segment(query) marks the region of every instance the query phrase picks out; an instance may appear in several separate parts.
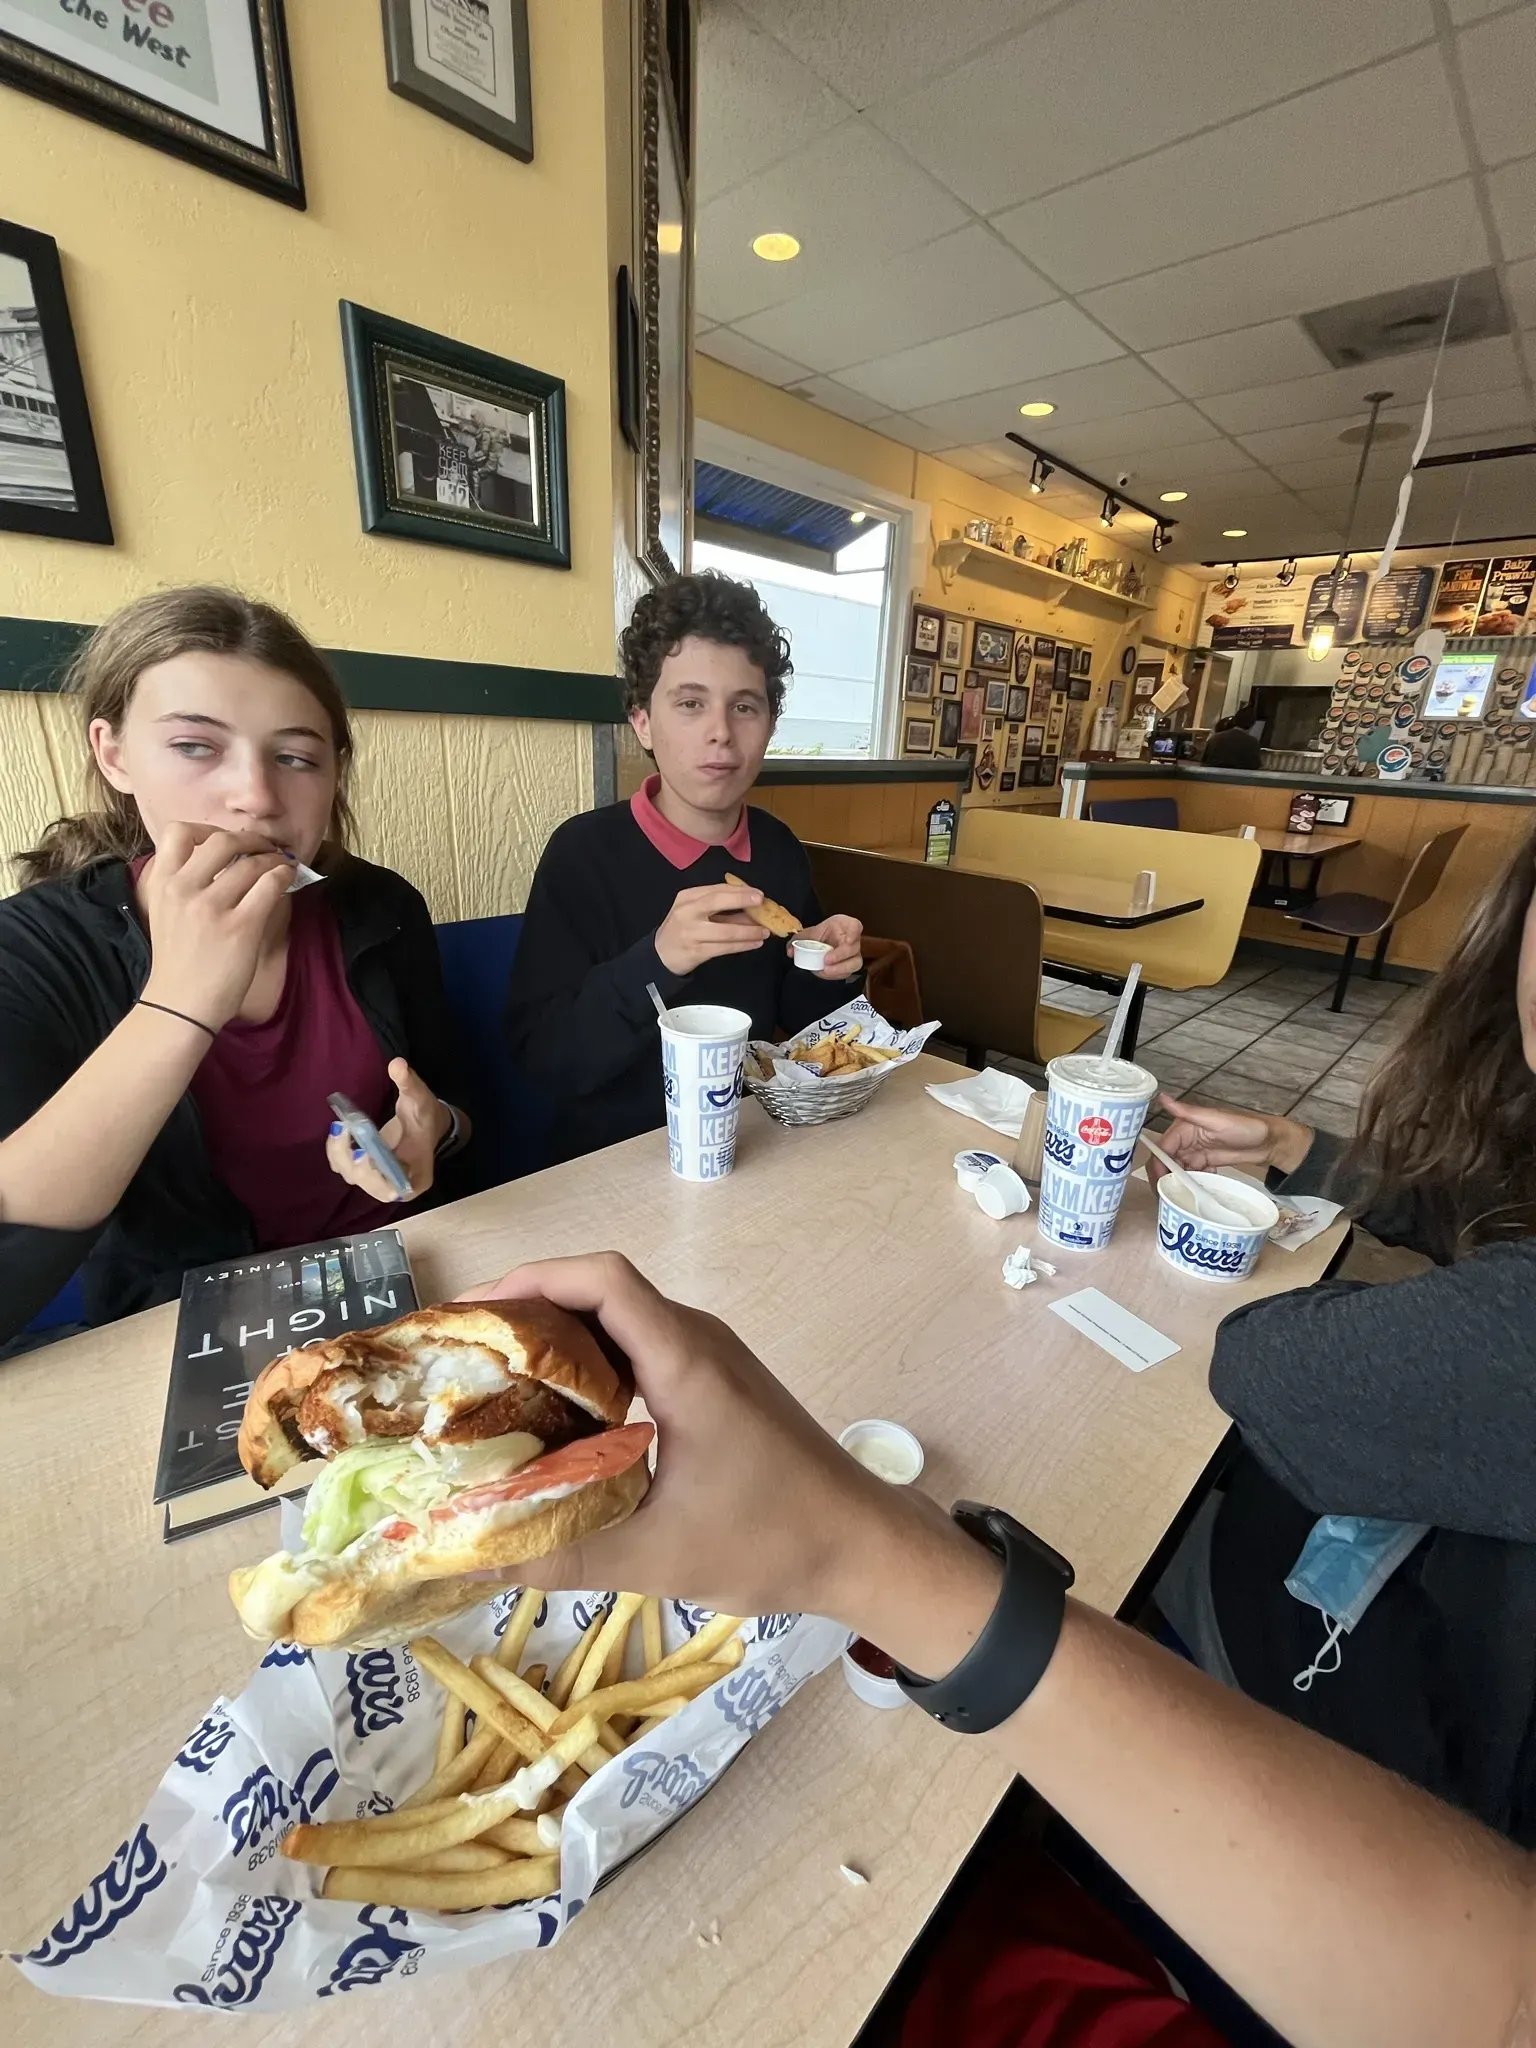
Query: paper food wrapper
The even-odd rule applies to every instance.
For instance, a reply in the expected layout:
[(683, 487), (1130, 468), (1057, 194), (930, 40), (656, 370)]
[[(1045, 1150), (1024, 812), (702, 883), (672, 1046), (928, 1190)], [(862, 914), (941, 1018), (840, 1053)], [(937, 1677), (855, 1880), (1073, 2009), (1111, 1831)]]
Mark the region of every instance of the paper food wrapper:
[[(237, 1699), (219, 1699), (187, 1737), (127, 1840), (33, 1951), (12, 1958), (32, 1984), (54, 1994), (156, 2005), (279, 2012), (401, 1977), (457, 1971), (555, 1943), (604, 1880), (689, 1809), (805, 1682), (841, 1654), (848, 1632), (824, 1618), (774, 1613), (744, 1624), (745, 1656), (736, 1670), (590, 1779), (565, 1810), (560, 1892), (535, 1902), (445, 1915), (321, 1899), (324, 1868), (284, 1859), (278, 1846), (293, 1824), (386, 1812), (431, 1774), (445, 1695), (404, 1648), (330, 1653), (274, 1644)], [(610, 1594), (548, 1595), (523, 1660), (557, 1666)], [(517, 1594), (513, 1588), (435, 1631), (461, 1659), (493, 1650)], [(709, 1610), (665, 1601), (662, 1612), (665, 1648), (676, 1649), (709, 1618)]]
[[(892, 1025), (861, 995), (798, 1033), (782, 1047), (767, 1041), (751, 1041), (747, 1082), (768, 1080), (797, 1089), (823, 1090), (887, 1074), (914, 1060), (940, 1025), (938, 1019), (907, 1032)], [(875, 1066), (832, 1077), (823, 1076), (814, 1068), (797, 1064), (791, 1055), (797, 1046), (809, 1046), (826, 1037), (856, 1041), (878, 1048), (897, 1048), (898, 1057)]]

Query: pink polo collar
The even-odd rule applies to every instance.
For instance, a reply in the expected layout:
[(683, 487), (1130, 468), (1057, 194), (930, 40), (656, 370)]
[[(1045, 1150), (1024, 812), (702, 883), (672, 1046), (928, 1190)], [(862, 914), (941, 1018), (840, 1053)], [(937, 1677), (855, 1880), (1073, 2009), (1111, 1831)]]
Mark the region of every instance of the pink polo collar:
[[(632, 814), (641, 831), (669, 863), (680, 871), (688, 869), (709, 849), (708, 844), (684, 832), (665, 817), (656, 806), (655, 795), (660, 787), (660, 774), (650, 776), (631, 798)], [(743, 805), (738, 825), (724, 845), (725, 852), (737, 861), (750, 862), (751, 848), (748, 808)]]

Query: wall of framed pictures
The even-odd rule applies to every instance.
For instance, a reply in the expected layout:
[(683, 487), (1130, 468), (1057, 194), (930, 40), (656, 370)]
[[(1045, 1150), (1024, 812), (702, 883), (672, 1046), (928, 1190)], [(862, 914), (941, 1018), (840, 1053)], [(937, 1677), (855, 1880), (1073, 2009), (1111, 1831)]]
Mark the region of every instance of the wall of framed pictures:
[[(501, 30), (531, 14), (529, 89), (538, 124), (531, 165), (496, 139), (392, 88), (380, 0), (202, 2), (196, 12), (227, 38), (214, 49), (234, 122), (239, 77), (255, 75), (251, 23), (281, 39), (282, 62), (267, 77), (299, 109), (289, 166), (302, 188), (284, 193), (234, 161), (218, 138), (178, 135), (165, 107), (131, 121), (89, 75), (48, 93), (17, 77), (5, 33), (48, 12), (0, 0), (0, 216), (55, 243), (114, 544), (83, 546), (56, 533), (7, 530), (0, 477), (0, 613), (27, 621), (92, 622), (147, 588), (219, 575), (288, 608), (323, 646), (484, 670), (492, 690), (510, 673), (545, 679), (542, 715), (479, 718), (370, 710), (359, 717), (363, 849), (412, 875), (442, 918), (516, 910), (552, 825), (594, 799), (594, 751), (592, 679), (613, 675), (615, 581), (637, 580), (622, 537), (633, 530), (633, 457), (590, 423), (612, 418), (613, 273), (632, 256), (629, 5), (612, 0), (430, 10), (427, 56), (467, 94), (503, 79)], [(458, 528), (446, 536), (363, 524), (339, 305), (343, 299), (416, 330), (432, 345), (380, 451), (396, 484), (411, 469), (405, 509)], [(0, 845), (25, 844), (63, 806), (44, 729), (66, 732), (68, 708), (0, 678)], [(555, 385), (587, 428), (560, 451), (546, 403)], [(572, 717), (548, 715), (560, 671), (572, 674)], [(546, 554), (477, 545), (488, 537), (542, 543)], [(566, 533), (543, 517), (565, 498)]]

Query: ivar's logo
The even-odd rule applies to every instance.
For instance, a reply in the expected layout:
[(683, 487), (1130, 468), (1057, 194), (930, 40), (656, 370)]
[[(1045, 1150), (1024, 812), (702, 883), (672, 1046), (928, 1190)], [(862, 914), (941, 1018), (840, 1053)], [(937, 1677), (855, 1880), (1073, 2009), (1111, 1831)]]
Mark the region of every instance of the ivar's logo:
[(135, 1834), (118, 1848), (110, 1864), (84, 1891), (67, 1914), (57, 1922), (43, 1942), (24, 1959), (43, 1967), (55, 1967), (83, 1954), (137, 1910), (147, 1896), (163, 1882), (168, 1874), (166, 1863), (148, 1834), (147, 1826), (141, 1823)]
[(409, 1917), (405, 1909), (368, 1906), (357, 1916), (365, 1932), (348, 1944), (339, 1957), (327, 1984), (317, 1994), (322, 1997), (378, 1984), (398, 1969), (404, 1977), (414, 1974), (426, 1949), (409, 1935)]
[(247, 1855), (250, 1870), (273, 1855), (290, 1821), (310, 1822), (337, 1785), (339, 1774), (331, 1750), (325, 1747), (311, 1754), (289, 1787), (264, 1764), (250, 1774), (224, 1804), (222, 1817), (229, 1830), (232, 1856)]
[(797, 1687), (797, 1682), (776, 1662), (771, 1664), (742, 1667), (713, 1690), (712, 1697), (725, 1720), (749, 1736), (754, 1735), (775, 1716)]
[(235, 1739), (235, 1730), (227, 1718), (221, 1714), (211, 1713), (200, 1722), (176, 1757), (176, 1764), (200, 1774), (211, 1771), (215, 1762)]
[(777, 1613), (758, 1616), (755, 1621), (755, 1641), (764, 1643), (776, 1640), (790, 1632), (800, 1618), (798, 1613)]
[(658, 1752), (642, 1752), (637, 1755), (626, 1754), (623, 1759), (625, 1782), (620, 1797), (621, 1807), (627, 1811), (640, 1802), (656, 1811), (680, 1812), (693, 1803), (707, 1787), (708, 1778), (691, 1757), (670, 1758)]
[(286, 1642), (277, 1642), (272, 1645), (261, 1660), (260, 1669), (288, 1667), (305, 1664), (311, 1662), (311, 1654), (308, 1649)]
[(348, 1655), (346, 1662), (346, 1682), (355, 1734), (360, 1739), (402, 1723), (405, 1709), (405, 1686), (393, 1652), (387, 1649), (374, 1649)]
[(230, 2008), (254, 2003), (271, 1970), (288, 1930), (303, 1909), (299, 1900), (276, 1897), (260, 1897), (237, 1901), (236, 1912), (244, 1912), (237, 1924), (226, 1923), (202, 1982), (177, 1984), (174, 1995), (178, 2002)]

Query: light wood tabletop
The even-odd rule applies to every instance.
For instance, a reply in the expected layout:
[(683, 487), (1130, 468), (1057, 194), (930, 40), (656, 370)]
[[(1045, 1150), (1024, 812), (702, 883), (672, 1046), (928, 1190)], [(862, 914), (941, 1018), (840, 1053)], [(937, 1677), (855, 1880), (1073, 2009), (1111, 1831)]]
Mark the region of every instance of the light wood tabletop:
[[(954, 870), (1026, 881), (1037, 891), (1045, 916), (1112, 929), (1136, 929), (1193, 913), (1204, 907), (1201, 896), (1185, 895), (1157, 900), (1141, 909), (1134, 904), (1135, 878), (1101, 877), (1040, 870), (1021, 877), (1011, 866), (955, 856), (946, 865)], [(916, 863), (925, 862), (925, 850), (920, 849), (880, 849), (886, 856)]]
[[(670, 1178), (660, 1132), (405, 1223), (420, 1291), (430, 1301), (534, 1257), (617, 1246), (671, 1293), (726, 1316), (829, 1428), (881, 1413), (909, 1424), (927, 1449), (923, 1486), (945, 1504), (963, 1494), (1006, 1505), (1076, 1563), (1078, 1592), (1106, 1611), (1121, 1603), (1222, 1439), (1226, 1423), (1205, 1388), (1215, 1324), (1244, 1301), (1316, 1280), (1337, 1246), (1341, 1225), (1294, 1254), (1268, 1248), (1250, 1281), (1222, 1286), (1183, 1277), (1155, 1256), (1151, 1191), (1133, 1180), (1115, 1243), (1102, 1254), (1050, 1253), (1060, 1277), (1015, 1294), (1000, 1280), (1003, 1257), (1035, 1236), (1032, 1215), (994, 1224), (954, 1184), (952, 1156), (989, 1135), (926, 1096), (923, 1082), (956, 1077), (955, 1067), (928, 1057), (890, 1077), (865, 1113), (821, 1129), (784, 1130), (745, 1104), (736, 1173), (722, 1184), (689, 1185)], [(403, 2039), (469, 2048), (535, 2040), (544, 2048), (712, 2048), (750, 2038), (758, 2048), (842, 2048), (856, 2033), (1010, 1781), (987, 1744), (951, 1737), (915, 1709), (881, 1713), (859, 1704), (835, 1667), (802, 1691), (693, 1811), (601, 1893), (557, 1948), (453, 1977), (404, 1981), (346, 2001), (351, 2048), (394, 2048)], [(218, 1694), (238, 1692), (256, 1659), (227, 1602), (225, 1573), (274, 1546), (277, 1523), (268, 1513), (165, 1546), (150, 1497), (174, 1319), (170, 1306), (23, 1357), (0, 1369), (9, 1490), (6, 1595), (0, 1606), (6, 1762), (0, 1848), (0, 1946), (35, 1941), (121, 1842), (182, 1740)], [(0, 2029), (15, 2048), (146, 2048), (207, 2037), (194, 2015), (46, 1997), (7, 1970), (0, 1979)], [(1050, 1299), (1091, 1283), (1183, 1345), (1155, 1369), (1134, 1375), (1047, 1311)], [(261, 2022), (262, 2048), (335, 2041), (336, 2013), (324, 2005)], [(855, 1890), (838, 1873), (846, 1862), (870, 1876)]]
[(1252, 836), (1265, 853), (1318, 860), (1353, 849), (1361, 843), (1358, 836), (1319, 828), (1309, 833), (1296, 833), (1273, 828), (1258, 828)]

